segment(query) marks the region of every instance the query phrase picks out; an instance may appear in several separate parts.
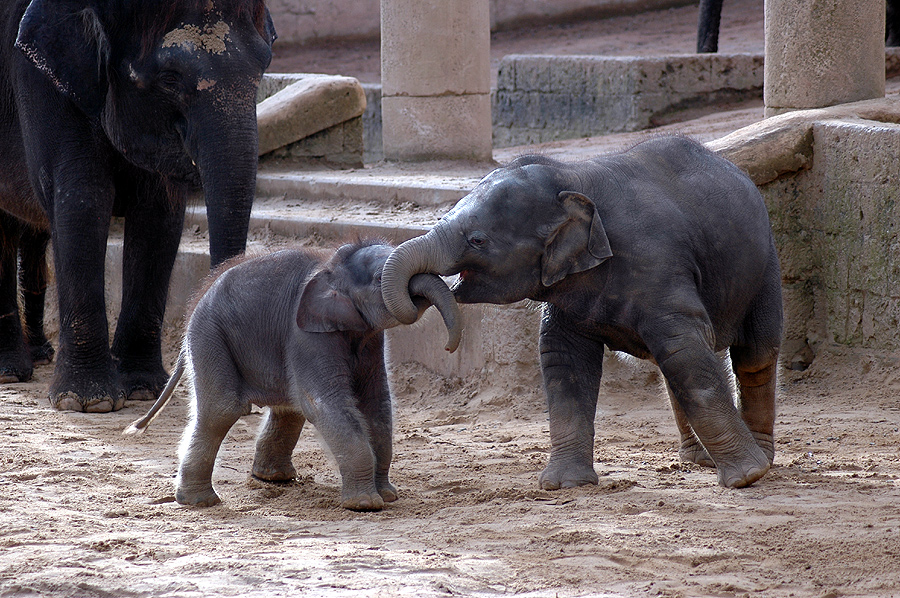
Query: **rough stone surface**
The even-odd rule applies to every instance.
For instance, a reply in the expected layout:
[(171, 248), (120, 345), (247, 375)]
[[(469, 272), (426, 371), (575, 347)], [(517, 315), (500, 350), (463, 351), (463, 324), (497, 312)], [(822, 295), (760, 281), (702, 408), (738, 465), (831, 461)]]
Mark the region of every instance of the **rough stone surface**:
[[(279, 36), (280, 43), (306, 43), (337, 38), (378, 38), (380, 31), (380, 0), (268, 0), (267, 5), (273, 17)], [(695, 0), (488, 0), (492, 30), (504, 29), (525, 24), (555, 22), (577, 18), (598, 18), (687, 5)]]
[[(766, 0), (765, 22), (767, 65), (765, 71), (765, 100), (767, 117), (789, 110), (815, 108), (885, 96), (884, 48), (885, 38), (885, 1), (880, 0)], [(841, 42), (834, 40), (838, 34)]]
[(400, 96), (382, 97), (383, 146), (384, 158), (390, 160), (419, 161), (445, 159), (455, 159), (473, 161), (489, 161), (492, 155), (490, 116), (491, 102), (489, 94), (468, 94), (464, 95), (443, 95), (424, 97)]
[(762, 93), (763, 59), (761, 55), (738, 54), (732, 55), (706, 54), (659, 57), (543, 56), (514, 55), (505, 57), (500, 65), (494, 101), (494, 145), (500, 147), (646, 129), (657, 124), (658, 119), (683, 109), (727, 101), (760, 97)]
[[(264, 99), (257, 106), (257, 118), (259, 129), (259, 154), (263, 155), (329, 128), (361, 116), (365, 112), (366, 101), (365, 92), (355, 78), (321, 75), (306, 75)], [(361, 155), (362, 132), (360, 128), (358, 150)]]

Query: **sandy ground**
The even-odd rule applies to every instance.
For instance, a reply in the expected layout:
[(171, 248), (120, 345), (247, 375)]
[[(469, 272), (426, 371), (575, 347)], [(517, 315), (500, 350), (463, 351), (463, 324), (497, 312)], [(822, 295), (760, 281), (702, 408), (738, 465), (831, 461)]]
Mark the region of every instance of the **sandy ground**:
[[(187, 393), (180, 387), (171, 405), (142, 437), (122, 437), (119, 432), (150, 405), (130, 402), (120, 413), (94, 415), (55, 412), (45, 398), (52, 366), (39, 367), (33, 382), (0, 387), (0, 596), (76, 597), (325, 596), (772, 596), (777, 597), (900, 596), (900, 359), (896, 356), (832, 350), (822, 352), (806, 372), (781, 371), (775, 467), (750, 489), (730, 490), (717, 487), (714, 472), (677, 461), (677, 433), (657, 373), (649, 366), (610, 356), (600, 397), (595, 456), (600, 485), (553, 492), (538, 490), (537, 476), (547, 462), (549, 441), (542, 395), (534, 372), (489, 372), (465, 380), (445, 379), (408, 364), (391, 368), (396, 418), (393, 477), (401, 498), (380, 513), (353, 513), (338, 507), (339, 481), (334, 464), (308, 427), (293, 458), (301, 478), (287, 485), (264, 484), (249, 477), (259, 412), (241, 419), (226, 441), (213, 479), (225, 502), (208, 510), (180, 507), (171, 498), (177, 444), (187, 417)], [(693, 9), (589, 25), (612, 33), (588, 40), (578, 26), (550, 28), (553, 47), (636, 47), (657, 31), (681, 32), (670, 41), (673, 46), (693, 34)], [(731, 2), (757, 14), (755, 42), (761, 44), (761, 0)], [(168, 330), (167, 358), (173, 362), (179, 331)], [(725, 25), (723, 51), (731, 36)]]

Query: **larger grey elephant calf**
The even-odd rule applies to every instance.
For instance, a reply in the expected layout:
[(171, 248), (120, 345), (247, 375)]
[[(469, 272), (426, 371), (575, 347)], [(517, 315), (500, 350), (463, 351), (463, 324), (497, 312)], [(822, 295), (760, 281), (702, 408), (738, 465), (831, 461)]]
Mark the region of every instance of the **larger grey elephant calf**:
[[(539, 481), (546, 490), (598, 482), (593, 466), (594, 422), (605, 347), (656, 362), (664, 375), (681, 436), (681, 456), (688, 461), (717, 467), (719, 483), (730, 488), (749, 485), (764, 475), (773, 461), (776, 369), (782, 330), (781, 272), (766, 208), (758, 189), (737, 167), (694, 142), (677, 136), (649, 140), (627, 151), (571, 164), (537, 156), (524, 157), (489, 174), (427, 234), (399, 245), (386, 264), (382, 278), (386, 304), (400, 321), (412, 321), (417, 314), (405, 288), (415, 273), (461, 274), (454, 294), (461, 303), (510, 303), (527, 298), (545, 302), (540, 338), (541, 365), (549, 408), (551, 454)], [(740, 397), (734, 397), (731, 383), (716, 352), (729, 349)]]
[[(392, 456), (392, 411), (384, 359), (384, 329), (400, 324), (384, 307), (380, 285), (382, 268), (393, 247), (381, 244), (359, 243), (342, 246), (329, 260), (305, 250), (286, 250), (227, 265), (211, 277), (212, 282), (190, 316), (178, 365), (162, 395), (149, 413), (126, 430), (126, 434), (142, 431), (167, 402), (182, 371), (187, 370), (193, 397), (190, 421), (182, 440), (175, 498), (180, 504), (210, 506), (221, 502), (211, 483), (216, 455), (229, 428), (254, 405), (269, 407), (258, 437), (252, 474), (267, 481), (288, 481), (297, 475), (290, 459), (306, 419), (314, 425), (337, 461), (342, 479), (342, 507), (354, 510), (378, 510), (398, 496), (388, 477)], [(425, 275), (412, 279), (409, 288), (418, 316), (433, 303), (444, 317), (451, 335), (446, 349), (455, 351), (460, 339), (458, 307), (445, 283), (437, 276)]]

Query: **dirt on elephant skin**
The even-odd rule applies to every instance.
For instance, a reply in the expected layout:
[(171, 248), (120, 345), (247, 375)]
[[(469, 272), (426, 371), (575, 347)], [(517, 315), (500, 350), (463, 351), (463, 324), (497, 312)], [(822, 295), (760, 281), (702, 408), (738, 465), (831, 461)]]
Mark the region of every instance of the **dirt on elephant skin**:
[[(597, 416), (595, 456), (599, 485), (549, 492), (538, 489), (537, 477), (548, 461), (549, 435), (540, 382), (534, 371), (486, 371), (465, 380), (442, 378), (412, 365), (390, 367), (395, 404), (394, 480), (401, 498), (378, 513), (354, 513), (339, 507), (340, 481), (333, 462), (308, 426), (293, 457), (300, 479), (284, 485), (262, 483), (249, 476), (260, 412), (241, 418), (225, 441), (213, 480), (224, 503), (209, 509), (182, 508), (172, 499), (177, 446), (188, 416), (187, 391), (180, 385), (169, 407), (141, 437), (123, 437), (120, 431), (149, 408), (149, 403), (130, 403), (120, 412), (102, 415), (54, 412), (46, 398), (52, 366), (38, 367), (33, 382), (0, 386), (0, 596), (104, 597), (421, 596), (633, 597), (748, 596), (825, 598), (900, 595), (900, 360), (898, 356), (833, 349), (821, 351), (808, 371), (780, 371), (775, 467), (749, 489), (719, 488), (712, 470), (678, 462), (677, 432), (658, 374), (648, 365), (613, 356), (607, 360)], [(692, 51), (695, 6), (644, 17), (565, 27), (496, 35), (494, 49), (617, 52)], [(762, 0), (725, 0), (722, 50), (762, 47)], [(377, 61), (341, 46), (292, 58), (315, 72), (346, 66), (342, 74), (377, 76)], [(167, 363), (174, 363), (180, 332), (172, 328), (165, 340)]]

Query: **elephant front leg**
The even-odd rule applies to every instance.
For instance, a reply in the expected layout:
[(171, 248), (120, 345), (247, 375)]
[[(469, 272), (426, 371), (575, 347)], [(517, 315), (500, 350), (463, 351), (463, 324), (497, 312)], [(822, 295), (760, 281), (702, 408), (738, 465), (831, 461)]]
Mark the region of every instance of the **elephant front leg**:
[(708, 467), (715, 467), (715, 464), (704, 447), (694, 433), (686, 415), (668, 383), (666, 381), (666, 387), (676, 424), (679, 430), (680, 438), (679, 456), (682, 461), (694, 463), (701, 466)]
[(151, 400), (156, 398), (168, 379), (162, 362), (161, 336), (170, 279), (182, 231), (185, 205), (181, 199), (168, 197), (161, 181), (154, 175), (136, 175), (142, 182), (133, 190), (126, 188), (119, 193), (131, 193), (134, 198), (125, 209), (125, 232), (122, 267), (122, 302), (112, 350), (128, 400)]
[[(717, 468), (719, 484), (728, 487), (744, 487), (761, 478), (769, 469), (770, 462), (739, 415), (734, 404), (732, 391), (725, 374), (724, 366), (713, 350), (703, 333), (708, 327), (701, 322), (669, 321), (675, 325), (661, 339), (648, 344), (655, 357), (680, 410), (676, 410), (676, 421), (680, 411)], [(695, 454), (700, 461), (702, 457), (698, 449)]]
[(301, 433), (306, 420), (302, 414), (289, 407), (275, 406), (268, 410), (256, 443), (256, 451), (252, 469), (252, 475), (265, 481), (278, 482), (285, 482), (295, 479), (297, 472), (292, 463), (292, 454)]
[(398, 498), (398, 491), (389, 478), (389, 471), (392, 460), (392, 409), (390, 392), (384, 362), (384, 348), (383, 335), (370, 340), (359, 356), (355, 375), (359, 388), (358, 406), (368, 425), (371, 445), (376, 460), (375, 473), (376, 487), (384, 502), (395, 502)]
[[(109, 222), (112, 211), (112, 193), (110, 189), (99, 189), (86, 182), (70, 181), (72, 189), (60, 191), (54, 207), (53, 230), (53, 250), (59, 308), (59, 350), (56, 366), (49, 390), (49, 401), (56, 409), (91, 412), (107, 412), (121, 409), (125, 401), (125, 395), (109, 351), (108, 325), (104, 295), (104, 265)], [(83, 175), (92, 180), (103, 180), (103, 175), (86, 168)]]
[(551, 490), (598, 483), (598, 477), (593, 467), (594, 423), (602, 369), (603, 344), (578, 334), (572, 326), (566, 325), (563, 315), (549, 305), (545, 310), (540, 336), (541, 367), (548, 406), (551, 449), (549, 463), (539, 477), (540, 488)]

